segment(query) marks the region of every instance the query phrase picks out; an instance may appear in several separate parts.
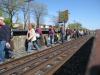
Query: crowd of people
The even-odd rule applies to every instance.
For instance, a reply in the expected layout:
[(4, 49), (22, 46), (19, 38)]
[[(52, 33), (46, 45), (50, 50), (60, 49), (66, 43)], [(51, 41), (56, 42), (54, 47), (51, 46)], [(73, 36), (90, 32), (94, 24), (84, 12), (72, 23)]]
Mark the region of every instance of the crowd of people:
[(42, 43), (44, 38), (45, 45), (48, 47), (54, 45), (52, 44), (64, 43), (64, 41), (70, 41), (72, 39), (76, 39), (84, 35), (87, 35), (88, 34), (86, 30), (79, 29), (81, 30), (75, 29), (68, 29), (70, 28), (65, 29), (63, 25), (58, 29), (60, 30), (55, 30), (57, 29), (53, 26), (49, 26), (47, 35), (43, 36), (42, 30), (39, 26), (37, 27), (36, 28), (36, 29), (32, 27), (32, 24), (29, 24), (28, 27), (27, 38), (25, 42), (26, 51), (29, 52), (34, 49), (38, 50), (41, 49), (42, 46), (41, 41)]
[[(79, 29), (81, 30), (75, 29), (68, 29), (70, 28), (65, 29), (63, 25), (58, 29), (60, 30), (58, 30), (53, 26), (49, 26), (48, 31), (48, 35), (47, 33), (44, 37), (43, 35), (41, 27), (37, 26), (35, 29), (32, 24), (29, 24), (28, 27), (28, 29), (25, 42), (25, 48), (26, 52), (30, 52), (35, 49), (36, 50), (40, 50), (43, 45), (43, 41), (44, 43), (44, 45), (48, 47), (52, 46), (52, 45), (60, 43), (64, 43), (66, 41), (70, 41), (72, 39), (76, 39), (84, 35), (87, 35), (87, 31), (85, 30)], [(13, 51), (11, 45), (11, 39), (13, 38), (11, 34), (11, 30), (9, 26), (4, 23), (4, 18), (2, 17), (0, 17), (0, 63), (4, 62), (5, 59), (8, 59), (13, 57)]]

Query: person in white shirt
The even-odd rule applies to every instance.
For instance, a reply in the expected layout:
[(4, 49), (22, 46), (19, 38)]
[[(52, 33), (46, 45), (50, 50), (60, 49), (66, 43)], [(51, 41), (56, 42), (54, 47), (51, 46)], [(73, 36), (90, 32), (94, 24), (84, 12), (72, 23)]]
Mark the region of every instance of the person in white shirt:
[(83, 30), (79, 30), (80, 37), (81, 36), (85, 35), (84, 34)]
[(36, 35), (35, 31), (32, 26), (32, 24), (29, 24), (28, 27), (27, 37), (28, 43), (28, 51), (30, 51), (31, 50), (33, 46), (38, 50), (39, 50), (39, 48), (37, 44), (36, 43)]

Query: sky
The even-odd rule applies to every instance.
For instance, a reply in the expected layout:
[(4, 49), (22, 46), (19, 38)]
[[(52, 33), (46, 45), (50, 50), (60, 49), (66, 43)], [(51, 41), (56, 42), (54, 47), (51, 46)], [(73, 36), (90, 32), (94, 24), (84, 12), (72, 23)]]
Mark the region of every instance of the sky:
[(51, 19), (52, 16), (57, 16), (58, 14), (59, 9), (61, 11), (65, 10), (69, 10), (69, 19), (67, 23), (65, 24), (68, 25), (70, 23), (77, 22), (81, 23), (83, 27), (90, 29), (100, 29), (100, 0), (35, 0), (35, 1), (46, 4), (48, 9), (48, 14), (45, 18), (45, 23), (48, 24), (52, 24)]

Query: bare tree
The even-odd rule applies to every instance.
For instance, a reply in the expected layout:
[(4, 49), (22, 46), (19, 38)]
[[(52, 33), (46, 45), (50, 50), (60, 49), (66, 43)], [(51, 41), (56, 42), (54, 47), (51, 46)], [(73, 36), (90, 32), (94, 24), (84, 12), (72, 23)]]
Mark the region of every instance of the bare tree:
[(30, 12), (31, 14), (30, 9), (30, 3), (34, 1), (35, 0), (21, 0), (22, 5), (21, 6), (21, 11), (23, 12), (24, 20), (24, 29), (25, 29), (27, 24), (30, 23)]
[(2, 12), (6, 14), (7, 14), (10, 19), (11, 25), (10, 25), (12, 28), (13, 18), (13, 17), (16, 13), (20, 7), (21, 3), (20, 4), (20, 0), (0, 0), (0, 10), (4, 11)]
[(31, 2), (30, 8), (31, 6), (31, 10), (35, 18), (37, 25), (38, 27), (40, 24), (41, 20), (43, 20), (44, 16), (47, 15), (47, 6), (45, 4), (39, 3), (34, 3), (36, 2), (32, 3)]
[(28, 7), (27, 9), (26, 5), (22, 5), (21, 10), (23, 12), (24, 20), (24, 29), (25, 29), (27, 24), (28, 18), (27, 19), (28, 15)]

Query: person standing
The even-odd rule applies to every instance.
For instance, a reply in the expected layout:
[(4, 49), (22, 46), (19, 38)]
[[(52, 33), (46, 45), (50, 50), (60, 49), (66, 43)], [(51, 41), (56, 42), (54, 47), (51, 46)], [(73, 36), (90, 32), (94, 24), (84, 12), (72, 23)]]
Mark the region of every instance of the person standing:
[(52, 45), (54, 41), (54, 33), (55, 35), (53, 27), (51, 25), (49, 28), (49, 31), (50, 43)]
[(40, 26), (37, 26), (35, 31), (36, 33), (36, 40), (37, 38), (36, 42), (40, 49), (42, 47), (42, 43), (40, 42), (44, 42), (42, 40), (42, 28), (41, 30)]
[(5, 25), (4, 20), (4, 18), (2, 17), (0, 17), (0, 63), (4, 62), (6, 54), (5, 56), (5, 49), (4, 51), (6, 44), (7, 42), (9, 44), (11, 37), (11, 30), (9, 26), (7, 25)]
[(65, 33), (65, 30), (63, 24), (60, 29), (61, 40), (62, 44), (64, 42), (64, 38), (66, 37), (64, 37)]

